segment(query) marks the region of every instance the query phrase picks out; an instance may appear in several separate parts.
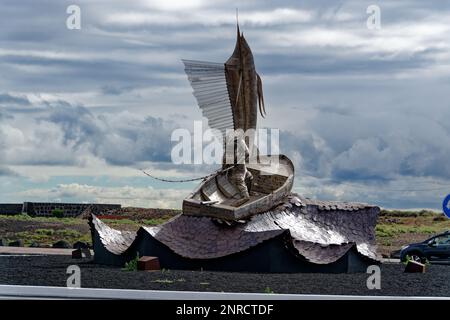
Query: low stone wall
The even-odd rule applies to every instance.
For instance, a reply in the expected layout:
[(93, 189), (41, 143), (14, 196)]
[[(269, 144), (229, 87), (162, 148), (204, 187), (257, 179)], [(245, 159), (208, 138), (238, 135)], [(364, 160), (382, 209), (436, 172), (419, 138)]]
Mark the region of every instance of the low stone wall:
[(114, 204), (91, 204), (69, 203), (45, 203), (29, 202), (25, 202), (23, 211), (32, 216), (53, 216), (52, 212), (56, 209), (62, 209), (65, 217), (74, 217), (78, 216), (82, 214), (87, 210), (91, 213), (95, 214), (99, 214), (107, 212), (113, 210), (120, 209), (122, 205)]
[(64, 217), (76, 217), (81, 215), (87, 211), (97, 215), (109, 212), (109, 211), (121, 209), (121, 205), (117, 204), (93, 204), (71, 203), (58, 203), (36, 202), (25, 202), (22, 204), (0, 204), (0, 214), (16, 215), (17, 214), (25, 213), (31, 216), (53, 216), (52, 212), (56, 209), (62, 209)]
[(20, 214), (22, 213), (23, 205), (22, 203), (10, 203), (6, 204), (0, 204), (0, 215), (15, 215)]

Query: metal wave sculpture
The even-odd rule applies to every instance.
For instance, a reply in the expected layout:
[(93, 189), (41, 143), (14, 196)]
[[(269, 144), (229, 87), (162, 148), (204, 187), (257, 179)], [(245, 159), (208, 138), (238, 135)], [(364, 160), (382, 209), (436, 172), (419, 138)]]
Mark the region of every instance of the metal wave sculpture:
[[(109, 227), (93, 214), (90, 221), (95, 256), (94, 260), (98, 263), (121, 266), (138, 255), (157, 256), (162, 269), (193, 269), (259, 272), (365, 272), (368, 265), (378, 263), (380, 259), (376, 252), (375, 227), (380, 208), (362, 203), (334, 202), (313, 200), (291, 193), (294, 176), (293, 163), (285, 155), (277, 155), (282, 165), (272, 172), (259, 174), (268, 169), (258, 164), (248, 167), (254, 177), (253, 195), (246, 204), (235, 204), (237, 192), (227, 179), (226, 174), (219, 173), (206, 179), (183, 201), (183, 213), (158, 226), (142, 226), (137, 233), (116, 230)], [(256, 72), (252, 52), (238, 26), (236, 45), (233, 53), (225, 64), (187, 60), (183, 60), (186, 72), (199, 106), (210, 127), (218, 130), (223, 137), (228, 129), (256, 129), (259, 105), (260, 116), (265, 116), (265, 111), (261, 79)]]
[(325, 272), (330, 273), (353, 272), (365, 272), (368, 265), (379, 263), (380, 259), (376, 251), (375, 227), (379, 211), (378, 207), (362, 203), (328, 202), (306, 199), (291, 193), (282, 204), (262, 214), (253, 216), (248, 222), (230, 225), (210, 217), (195, 217), (181, 214), (158, 226), (143, 226), (135, 233), (112, 229), (95, 216), (90, 219), (96, 263), (121, 266), (133, 258), (137, 255), (158, 256), (162, 269), (186, 269), (253, 272)]

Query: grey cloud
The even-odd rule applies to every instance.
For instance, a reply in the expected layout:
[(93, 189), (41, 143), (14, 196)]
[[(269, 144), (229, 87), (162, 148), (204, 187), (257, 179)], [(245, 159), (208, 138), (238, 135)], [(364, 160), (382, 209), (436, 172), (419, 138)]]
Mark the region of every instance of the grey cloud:
[[(6, 1), (3, 5), (0, 15), (21, 17), (13, 26), (3, 22), (6, 38), (0, 38), (3, 47), (73, 53), (82, 55), (91, 52), (102, 53), (94, 59), (76, 60), (58, 57), (45, 58), (10, 54), (3, 57), (4, 63), (0, 70), (10, 80), (11, 90), (16, 86), (36, 90), (63, 90), (67, 88), (86, 90), (93, 87), (117, 88), (108, 94), (128, 84), (138, 86), (156, 84), (171, 84), (160, 77), (151, 77), (156, 73), (166, 73), (180, 70), (167, 64), (162, 67), (150, 61), (145, 64), (133, 60), (133, 54), (170, 53), (178, 57), (218, 60), (226, 58), (231, 52), (231, 47), (234, 43), (234, 13), (227, 3), (203, 6), (198, 10), (206, 16), (212, 6), (222, 15), (228, 11), (233, 18), (224, 25), (204, 27), (199, 19), (198, 25), (157, 25), (133, 27), (104, 21), (104, 15), (124, 12), (154, 12), (159, 9), (144, 6), (140, 3), (130, 3), (124, 4), (119, 1), (112, 1), (107, 5), (90, 1), (81, 1), (84, 28), (80, 31), (70, 31), (65, 28), (65, 7), (71, 3), (45, 1), (37, 8), (31, 1), (15, 2)], [(323, 24), (321, 18), (327, 11), (356, 13), (357, 19), (349, 22), (338, 22), (324, 25), (331, 30), (340, 28), (342, 24), (350, 23), (349, 32), (359, 32), (363, 29), (366, 16), (365, 10), (371, 1), (346, 1), (337, 3), (328, 1), (305, 1), (300, 4), (295, 1), (285, 1), (281, 6), (278, 2), (250, 3), (244, 6), (241, 15), (282, 8), (317, 11), (317, 18), (304, 23), (291, 23), (284, 27), (275, 26), (243, 25), (243, 30), (250, 33), (249, 40), (255, 51), (259, 69), (267, 74), (279, 74), (294, 73), (320, 75), (367, 74), (380, 74), (393, 73), (433, 65), (435, 59), (428, 54), (433, 50), (425, 50), (414, 55), (395, 55), (384, 59), (373, 53), (359, 53), (354, 50), (336, 47), (331, 50), (321, 47), (308, 47), (292, 50), (288, 47), (274, 50), (267, 39), (267, 33), (271, 36), (287, 36), (300, 30), (310, 30)], [(379, 5), (383, 8), (383, 22), (387, 24), (393, 20), (412, 19), (401, 12), (417, 12), (422, 20), (433, 7), (416, 1), (409, 1), (393, 6), (387, 1), (380, 1)], [(41, 73), (25, 72), (16, 75), (14, 66), (48, 68), (52, 75), (44, 78)], [(129, 59), (125, 62), (113, 61), (109, 59), (111, 52), (120, 52)], [(177, 16), (181, 13), (176, 11), (161, 13)], [(449, 10), (449, 6), (439, 5), (441, 11)], [(52, 34), (52, 39), (41, 39), (45, 34)], [(34, 33), (30, 33), (30, 29), (42, 30)], [(293, 38), (291, 43), (296, 44), (297, 40)], [(40, 25), (30, 28), (30, 24)], [(0, 21), (7, 21), (6, 16)]]
[(158, 118), (148, 116), (142, 119), (127, 113), (121, 113), (113, 115), (107, 115), (103, 114), (95, 115), (83, 106), (70, 107), (60, 106), (51, 108), (48, 116), (43, 117), (47, 120), (61, 126), (65, 144), (70, 144), (77, 150), (87, 147), (94, 155), (104, 159), (111, 164), (122, 165), (130, 165), (142, 161), (170, 161), (170, 154), (171, 146), (170, 141), (171, 131), (177, 127), (175, 123)]
[(142, 161), (147, 161), (166, 162), (171, 161), (170, 154), (172, 148), (170, 138), (172, 130), (176, 128), (175, 124), (159, 118), (147, 117), (139, 121), (129, 120), (123, 123), (119, 123), (120, 117), (116, 119), (117, 127), (112, 129), (112, 134), (107, 134), (104, 141), (98, 144), (97, 148), (97, 153), (102, 156), (110, 163), (124, 165)]
[(365, 75), (369, 73), (372, 75), (380, 75), (388, 73), (393, 73), (402, 71), (419, 69), (430, 65), (433, 61), (433, 57), (428, 57), (428, 53), (437, 52), (436, 50), (416, 54), (416, 55), (407, 59), (400, 56), (396, 58), (384, 59), (375, 59), (371, 58), (371, 54), (354, 54), (342, 56), (337, 56), (332, 51), (319, 53), (315, 52), (300, 54), (293, 54), (289, 53), (270, 55), (262, 54), (256, 59), (260, 62), (259, 68), (263, 74), (272, 75), (296, 73), (302, 74), (321, 75)]
[(21, 96), (17, 96), (6, 93), (2, 93), (1, 95), (0, 93), (0, 105), (17, 105), (26, 106), (30, 105), (30, 100), (29, 102), (28, 98)]
[[(18, 84), (26, 90), (33, 91), (44, 91), (50, 88), (57, 91), (66, 90), (89, 90), (94, 87), (101, 85), (104, 94), (109, 94), (128, 91), (128, 89), (145, 85), (173, 86), (175, 84), (173, 80), (163, 78), (158, 75), (181, 70), (178, 59), (173, 61), (174, 67), (168, 68), (152, 64), (144, 65), (141, 63), (115, 61), (108, 58), (105, 52), (105, 58), (98, 57), (91, 61), (65, 58), (56, 58), (25, 56), (17, 56), (11, 55), (3, 57), (6, 67), (11, 70), (8, 76), (8, 80), (13, 84)], [(52, 75), (48, 77), (42, 77), (41, 73), (26, 73), (17, 74), (12, 66), (17, 66), (25, 68), (41, 67), (44, 73), (46, 69)]]
[(64, 137), (64, 144), (74, 143), (74, 146), (77, 147), (81, 144), (85, 143), (99, 135), (102, 135), (102, 131), (97, 124), (95, 118), (89, 110), (81, 106), (72, 106), (66, 102), (58, 102), (59, 105), (52, 104), (49, 114), (37, 120), (46, 120), (52, 122), (61, 126)]
[(281, 131), (280, 140), (280, 152), (286, 154), (293, 159), (297, 158), (296, 153), (300, 153), (301, 160), (295, 164), (298, 169), (303, 168), (301, 169), (312, 175), (320, 177), (327, 176), (329, 169), (328, 167), (333, 155), (333, 150), (323, 144), (323, 140), (318, 143), (319, 136), (314, 136), (315, 133), (309, 133), (302, 135), (287, 131)]
[(21, 30), (20, 31), (8, 33), (6, 36), (6, 40), (18, 42), (28, 42), (45, 41), (49, 41), (53, 39), (55, 37), (50, 33), (44, 33), (39, 31)]
[[(171, 143), (170, 139), (171, 133), (178, 125), (174, 122), (148, 116), (143, 117), (127, 112), (122, 112), (113, 114), (103, 113), (95, 114), (82, 105), (73, 105), (66, 101), (45, 102), (38, 108), (30, 108), (35, 112), (21, 113), (14, 113), (14, 121), (0, 121), (0, 131), (6, 125), (15, 130), (13, 135), (4, 135), (3, 144), (9, 148), (3, 160), (11, 164), (34, 165), (81, 165), (86, 157), (96, 157), (104, 160), (108, 163), (118, 165), (132, 165), (144, 161), (166, 162), (170, 161)], [(23, 127), (23, 123), (27, 124)]]
[(329, 113), (338, 115), (343, 116), (351, 116), (355, 114), (353, 108), (349, 107), (341, 106), (326, 105), (322, 105), (315, 108), (322, 113)]
[(0, 177), (18, 177), (19, 175), (14, 171), (6, 167), (0, 166)]
[(125, 89), (112, 86), (106, 85), (101, 88), (102, 93), (106, 95), (119, 95), (123, 93)]
[[(382, 123), (373, 122), (370, 117), (359, 117), (356, 124), (354, 117), (340, 116), (329, 116), (325, 113), (319, 113), (318, 117), (311, 121), (311, 125), (306, 131), (311, 133), (303, 134), (296, 134), (292, 132), (282, 132), (280, 146), (286, 153), (299, 152), (301, 156), (301, 161), (298, 165), (310, 175), (321, 177), (329, 177), (337, 181), (385, 181), (403, 176), (408, 177), (429, 177), (437, 179), (450, 179), (450, 164), (447, 157), (450, 152), (450, 134), (442, 127), (438, 125), (434, 121), (415, 117), (404, 118), (400, 115), (393, 113), (391, 119)], [(341, 128), (339, 132), (332, 128)]]

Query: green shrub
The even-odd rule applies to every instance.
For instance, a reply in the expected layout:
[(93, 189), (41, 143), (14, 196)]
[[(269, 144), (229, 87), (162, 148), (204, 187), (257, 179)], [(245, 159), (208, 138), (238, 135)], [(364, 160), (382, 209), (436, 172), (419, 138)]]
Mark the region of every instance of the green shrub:
[(53, 217), (59, 218), (63, 218), (64, 216), (64, 211), (62, 209), (58, 208), (54, 209), (53, 209), (51, 213)]
[(266, 287), (264, 291), (264, 293), (269, 294), (273, 294), (274, 292), (270, 287)]
[(139, 258), (139, 253), (137, 253), (136, 257), (128, 262), (126, 262), (124, 267), (123, 270), (126, 271), (137, 271), (137, 266)]

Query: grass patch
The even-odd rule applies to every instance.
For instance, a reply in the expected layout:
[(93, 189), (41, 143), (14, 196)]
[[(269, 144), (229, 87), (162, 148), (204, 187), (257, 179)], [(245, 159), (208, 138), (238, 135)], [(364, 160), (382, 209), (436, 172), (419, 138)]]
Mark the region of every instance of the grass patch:
[(33, 232), (35, 232), (35, 234), (45, 236), (53, 236), (55, 232), (55, 230), (51, 229), (37, 229)]
[(44, 223), (71, 224), (79, 224), (86, 223), (86, 221), (79, 218), (72, 218), (66, 217), (62, 218), (50, 217), (32, 217), (26, 214), (23, 214), (19, 215), (0, 215), (0, 220), (19, 221), (23, 221), (40, 222)]
[(376, 236), (381, 238), (392, 237), (396, 236), (400, 234), (409, 233), (432, 234), (444, 232), (448, 228), (439, 224), (435, 225), (414, 225), (392, 224), (380, 224), (376, 226)]
[(434, 211), (428, 210), (413, 211), (409, 210), (387, 210), (383, 209), (382, 211), (381, 209), (379, 216), (400, 217), (427, 217), (439, 215), (439, 213)]
[[(60, 240), (64, 240), (72, 244), (78, 241), (91, 243), (91, 236), (88, 225), (88, 221), (85, 219), (70, 217), (33, 217), (26, 214), (18, 215), (0, 215), (0, 237), (6, 242), (22, 239), (26, 247), (35, 242), (45, 246), (50, 246), (54, 243)], [(132, 218), (116, 219), (104, 219), (104, 222), (113, 228), (121, 230), (136, 230), (143, 225), (158, 225), (166, 221), (168, 217), (161, 218), (132, 220)]]
[(139, 227), (143, 225), (158, 225), (163, 223), (167, 221), (167, 219), (163, 218), (146, 219), (134, 220), (132, 220), (127, 218), (125, 219), (103, 219), (104, 222), (111, 226), (116, 226), (127, 225), (132, 226)]
[[(76, 218), (64, 217), (61, 218), (57, 217), (32, 217), (26, 214), (22, 214), (20, 215), (0, 215), (0, 220), (19, 221), (25, 221), (46, 223), (69, 224), (71, 225), (76, 224), (83, 224), (88, 222), (80, 218)], [(170, 217), (147, 219), (133, 220), (128, 218), (122, 219), (103, 219), (100, 215), (99, 218), (108, 223), (108, 225), (114, 226), (127, 225), (137, 226), (146, 225), (158, 225), (163, 223), (167, 221)]]
[(60, 240), (64, 240), (71, 244), (80, 241), (89, 243), (91, 242), (91, 238), (89, 234), (84, 234), (72, 229), (61, 229), (57, 230), (51, 229), (37, 229), (33, 231), (24, 231), (15, 233), (13, 237), (8, 237), (16, 240), (20, 239), (23, 240), (25, 246), (29, 246), (31, 243), (36, 242), (42, 245), (51, 245), (56, 242)]
[(163, 218), (157, 218), (153, 219), (142, 219), (141, 222), (142, 224), (147, 225), (158, 225), (163, 223), (167, 221), (169, 219)]
[[(111, 226), (118, 225), (138, 225), (139, 223), (140, 222), (129, 219), (103, 219), (104, 222)], [(101, 220), (101, 217), (100, 218)]]

